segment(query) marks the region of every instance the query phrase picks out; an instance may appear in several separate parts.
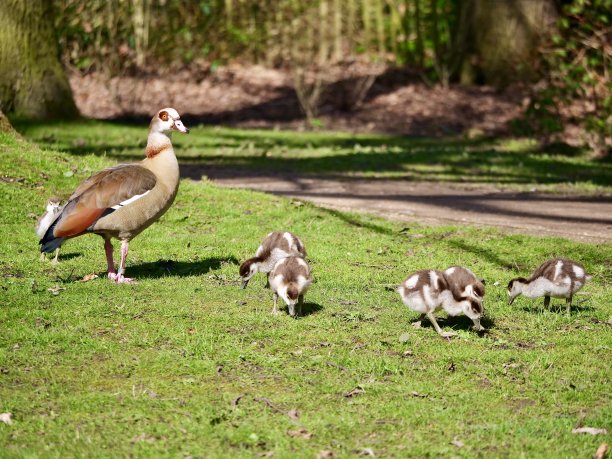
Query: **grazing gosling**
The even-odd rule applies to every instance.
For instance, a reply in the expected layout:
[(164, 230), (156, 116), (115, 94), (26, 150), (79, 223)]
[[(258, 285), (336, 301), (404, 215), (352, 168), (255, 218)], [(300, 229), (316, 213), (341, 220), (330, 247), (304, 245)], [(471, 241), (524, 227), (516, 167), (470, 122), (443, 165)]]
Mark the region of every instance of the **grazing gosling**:
[(514, 299), (518, 296), (522, 294), (530, 298), (534, 298), (544, 296), (544, 307), (549, 307), (551, 296), (558, 298), (566, 298), (567, 314), (570, 314), (573, 295), (582, 288), (591, 277), (586, 274), (584, 267), (580, 264), (568, 259), (556, 258), (547, 261), (537, 268), (529, 279), (518, 277), (511, 280), (508, 285), (509, 305), (513, 303)]
[[(38, 220), (35, 230), (39, 240), (43, 238), (47, 230), (56, 219), (60, 213), (62, 209), (60, 205), (61, 201), (58, 197), (52, 197), (48, 199), (46, 206), (46, 211)], [(55, 256), (52, 261), (53, 264), (57, 264), (60, 250), (59, 246), (55, 251)], [(40, 258), (41, 261), (46, 261), (46, 257), (45, 253), (41, 253)]]
[[(459, 272), (463, 278), (466, 273), (456, 268), (450, 271), (449, 278), (444, 272), (433, 270), (421, 270), (410, 275), (400, 286), (398, 291), (404, 303), (410, 308), (420, 313), (428, 318), (440, 336), (447, 339), (457, 334), (453, 332), (443, 332), (436, 321), (434, 313), (442, 307), (451, 317), (463, 313), (474, 321), (474, 330), (480, 331), (484, 329), (479, 322), (483, 314), (482, 299), (477, 299), (473, 294), (474, 288), (460, 287), (451, 283)], [(458, 296), (454, 295), (461, 290), (462, 295)]]
[(303, 258), (307, 257), (304, 245), (298, 237), (289, 232), (281, 232), (277, 231), (270, 233), (266, 236), (257, 250), (255, 256), (243, 262), (239, 268), (239, 272), (242, 279), (241, 288), (246, 288), (250, 280), (257, 272), (270, 273), (278, 261), (288, 256), (298, 256)]
[[(275, 265), (270, 273), (270, 286), (273, 291), (273, 314), (278, 314), (277, 303), (279, 295), (287, 305), (289, 314), (296, 319), (301, 314), (304, 295), (312, 282), (309, 265), (303, 258), (296, 256), (290, 256), (281, 259)], [(295, 307), (296, 302), (298, 306), (297, 315)]]

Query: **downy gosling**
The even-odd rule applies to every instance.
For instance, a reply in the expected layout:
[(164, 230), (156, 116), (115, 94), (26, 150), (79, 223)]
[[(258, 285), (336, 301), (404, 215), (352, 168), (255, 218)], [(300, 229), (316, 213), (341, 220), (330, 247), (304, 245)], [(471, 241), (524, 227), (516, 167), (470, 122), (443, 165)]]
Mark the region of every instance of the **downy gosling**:
[[(309, 264), (303, 258), (296, 256), (290, 256), (282, 259), (277, 262), (270, 273), (270, 286), (273, 292), (273, 314), (278, 314), (277, 304), (279, 296), (287, 304), (289, 315), (295, 318), (302, 314), (302, 307), (305, 294), (312, 282)], [(298, 307), (296, 312), (296, 303)]]
[(566, 298), (567, 314), (570, 314), (573, 295), (580, 290), (591, 277), (586, 274), (584, 267), (580, 264), (568, 259), (556, 258), (547, 261), (537, 268), (529, 279), (518, 277), (511, 280), (508, 285), (509, 304), (512, 304), (515, 298), (522, 294), (527, 297), (534, 298), (544, 296), (544, 308), (549, 306), (551, 297), (562, 298)]
[(410, 308), (422, 314), (421, 319), (425, 316), (429, 319), (435, 330), (441, 337), (449, 338), (457, 334), (453, 332), (443, 332), (436, 320), (434, 313), (440, 309), (444, 309), (449, 316), (456, 316), (463, 313), (474, 322), (474, 330), (479, 331), (485, 330), (479, 322), (485, 311), (482, 304), (484, 293), (484, 284), (471, 271), (461, 267), (452, 267), (443, 272), (435, 270), (421, 270), (410, 275), (398, 289), (403, 302)]
[[(48, 199), (46, 206), (46, 212), (38, 219), (36, 227), (36, 233), (39, 239), (42, 239), (48, 229), (58, 216), (62, 209), (60, 199), (56, 197), (52, 197)], [(55, 255), (52, 261), (53, 264), (57, 264), (60, 251), (60, 246), (55, 251)], [(40, 253), (40, 261), (46, 261), (46, 257), (45, 253)]]
[(304, 258), (306, 257), (306, 251), (303, 243), (298, 237), (289, 232), (284, 232), (276, 231), (270, 233), (266, 236), (257, 250), (255, 256), (243, 262), (238, 270), (242, 280), (241, 288), (246, 288), (250, 280), (257, 272), (270, 273), (278, 261), (289, 256), (298, 256)]

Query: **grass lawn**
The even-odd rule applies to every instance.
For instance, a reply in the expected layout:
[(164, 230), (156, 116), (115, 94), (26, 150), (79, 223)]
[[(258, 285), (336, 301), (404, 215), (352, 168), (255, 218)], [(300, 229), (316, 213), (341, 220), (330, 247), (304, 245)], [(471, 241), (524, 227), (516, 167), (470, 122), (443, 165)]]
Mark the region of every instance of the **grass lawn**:
[[(612, 247), (508, 234), (491, 229), (409, 227), (370, 217), (332, 211), (304, 203), (247, 191), (216, 188), (211, 182), (182, 181), (176, 203), (158, 223), (132, 241), (127, 276), (139, 278), (138, 285), (114, 285), (103, 277), (105, 262), (102, 239), (92, 234), (66, 242), (59, 266), (39, 262), (33, 226), (49, 195), (68, 193), (93, 171), (118, 161), (141, 159), (145, 129), (86, 122), (72, 126), (23, 127), (28, 136), (48, 144), (41, 148), (0, 133), (0, 413), (12, 412), (13, 424), (0, 424), (0, 457), (316, 457), (321, 451), (333, 451), (334, 458), (373, 453), (378, 457), (590, 457), (602, 442), (610, 443), (611, 435), (572, 434), (576, 425), (612, 429), (611, 388)], [(418, 142), (396, 152), (401, 161), (390, 163), (381, 153), (396, 147), (386, 140), (378, 144), (346, 135), (248, 132), (197, 128), (189, 137), (175, 137), (179, 156), (212, 164), (298, 168), (317, 172), (317, 166), (330, 173), (413, 175), (415, 179), (491, 181), (520, 186), (533, 181), (556, 185), (574, 183), (579, 191), (610, 190), (610, 166), (587, 162), (584, 158)], [(401, 303), (399, 295), (390, 288), (418, 269), (465, 265), (487, 280), (485, 334), (470, 331), (468, 318), (440, 319), (443, 329), (454, 329), (460, 337), (449, 341), (439, 338), (428, 324), (418, 330), (410, 325), (418, 317)], [(239, 290), (238, 262), (252, 255), (268, 230), (288, 229), (302, 237), (309, 254), (315, 282), (306, 297), (306, 316), (295, 321), (285, 314), (273, 317), (271, 294), (262, 275), (253, 279), (246, 290)], [(505, 285), (511, 277), (527, 274), (549, 256), (565, 256), (582, 262), (594, 280), (577, 296), (571, 318), (564, 314), (564, 301), (554, 299), (549, 310), (542, 310), (542, 301), (519, 298), (508, 307)], [(447, 151), (452, 165), (446, 167), (445, 153), (411, 171), (412, 157), (424, 159), (428, 150)], [(101, 276), (88, 282), (78, 281), (92, 272)], [(482, 167), (482, 177), (468, 171)]]

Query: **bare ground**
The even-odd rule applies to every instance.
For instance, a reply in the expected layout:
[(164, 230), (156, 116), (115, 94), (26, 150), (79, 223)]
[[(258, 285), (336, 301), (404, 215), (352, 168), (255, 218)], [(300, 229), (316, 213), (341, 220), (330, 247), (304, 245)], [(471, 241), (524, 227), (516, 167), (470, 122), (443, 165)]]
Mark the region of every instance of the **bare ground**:
[[(236, 65), (223, 68), (211, 74), (199, 75), (186, 71), (167, 76), (156, 75), (124, 76), (108, 78), (100, 74), (81, 75), (77, 73), (70, 74), (70, 82), (78, 108), (84, 116), (97, 119), (141, 119), (148, 122), (151, 115), (162, 107), (173, 106), (191, 123), (221, 124), (230, 126), (293, 129), (305, 129), (307, 124), (293, 87), (291, 75), (287, 72), (255, 66), (245, 67)], [(417, 136), (447, 136), (477, 133), (481, 135), (498, 135), (508, 132), (512, 120), (519, 116), (528, 100), (523, 89), (513, 87), (501, 92), (491, 87), (453, 85), (447, 88), (426, 84), (420, 76), (407, 70), (374, 68), (361, 70), (329, 83), (322, 101), (318, 120), (324, 129), (354, 132), (381, 132)], [(352, 88), (364, 74), (378, 75), (361, 104), (348, 109), (346, 105)]]
[[(610, 198), (566, 196), (534, 193), (518, 193), (502, 191), (491, 186), (486, 187), (468, 188), (436, 183), (381, 179), (340, 179), (309, 175), (258, 174), (245, 176), (237, 170), (205, 170), (206, 175), (221, 186), (245, 188), (306, 200), (331, 209), (370, 213), (394, 220), (418, 223), (428, 225), (464, 225), (497, 227), (510, 232), (547, 236), (557, 236), (584, 242), (612, 242), (612, 202)], [(188, 165), (183, 171), (184, 175), (199, 179), (204, 171)]]

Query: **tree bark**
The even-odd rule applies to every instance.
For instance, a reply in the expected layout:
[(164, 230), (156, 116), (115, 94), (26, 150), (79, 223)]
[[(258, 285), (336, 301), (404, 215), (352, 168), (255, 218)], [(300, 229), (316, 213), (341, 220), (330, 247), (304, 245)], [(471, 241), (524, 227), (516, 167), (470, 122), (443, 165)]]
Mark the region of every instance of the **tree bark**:
[(60, 62), (57, 41), (54, 29), (53, 19), (52, 2), (45, 0), (2, 0), (0, 11), (0, 109), (6, 113), (10, 113), (22, 118), (38, 119), (72, 118), (79, 115), (63, 68)]
[(461, 0), (459, 8), (459, 23), (454, 41), (455, 69), (459, 75), (460, 82), (468, 84), (484, 83), (502, 87), (514, 82), (524, 82), (532, 80), (535, 76), (534, 64), (539, 44), (552, 31), (557, 15), (555, 0)]

